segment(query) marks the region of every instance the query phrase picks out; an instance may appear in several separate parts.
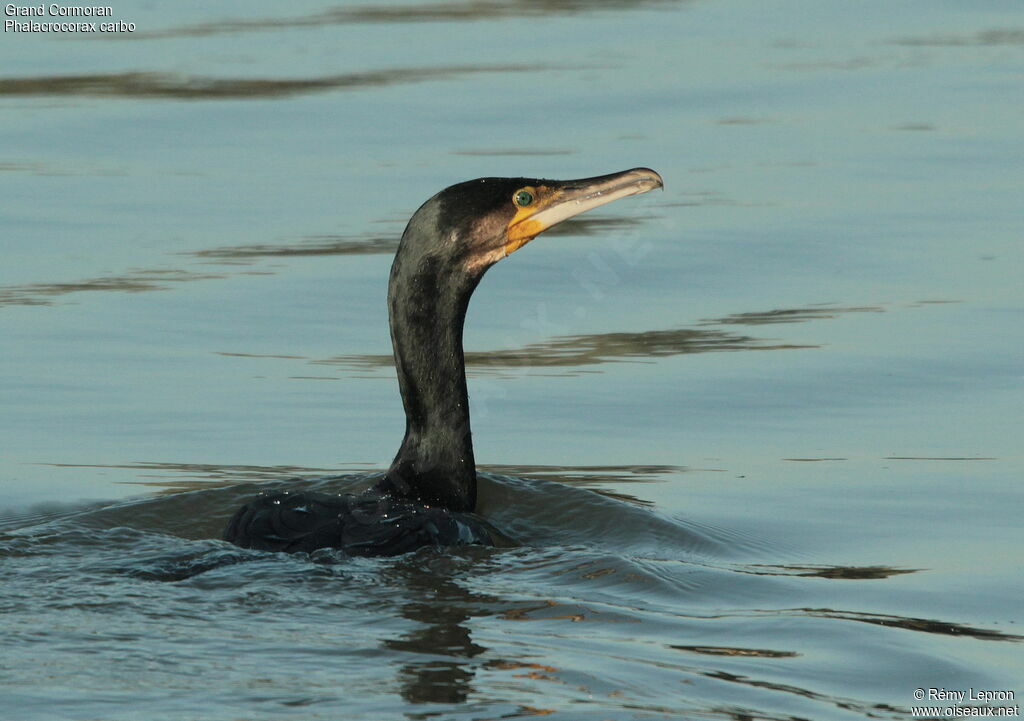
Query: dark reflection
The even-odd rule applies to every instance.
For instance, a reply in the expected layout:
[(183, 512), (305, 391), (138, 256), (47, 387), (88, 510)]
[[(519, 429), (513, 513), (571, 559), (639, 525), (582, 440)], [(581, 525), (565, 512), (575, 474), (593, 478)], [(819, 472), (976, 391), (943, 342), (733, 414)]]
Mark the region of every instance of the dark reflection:
[[(717, 330), (679, 328), (681, 329), (561, 336), (515, 349), (467, 352), (465, 358), (469, 375), (480, 375), (524, 368), (557, 369), (562, 373), (575, 374), (579, 367), (613, 362), (640, 361), (644, 359), (692, 353), (734, 351), (798, 349), (819, 347), (814, 345), (780, 344), (764, 339)], [(315, 364), (336, 365), (351, 371), (362, 371), (393, 367), (393, 357), (389, 354), (360, 354), (339, 356), (310, 362)]]
[(374, 470), (367, 464), (346, 464), (330, 469), (284, 465), (272, 466), (204, 464), (200, 463), (134, 462), (119, 464), (90, 464), (46, 463), (38, 464), (50, 467), (124, 469), (142, 472), (133, 475), (144, 480), (120, 482), (125, 484), (149, 486), (163, 493), (172, 493), (203, 488), (230, 486), (245, 482), (265, 482), (299, 480), (311, 477), (320, 477), (340, 473), (365, 474)]
[(805, 566), (769, 565), (753, 564), (740, 572), (751, 573), (755, 575), (782, 576), (796, 576), (848, 580), (875, 580), (888, 578), (893, 576), (914, 573), (922, 569), (903, 569), (885, 566), (866, 566), (862, 567), (848, 566), (813, 565)]
[(340, 6), (319, 13), (287, 17), (244, 19), (226, 19), (176, 28), (125, 35), (123, 39), (138, 39), (213, 35), (217, 34), (274, 31), (285, 28), (314, 27), (336, 24), (446, 22), (459, 22), (489, 20), (510, 17), (539, 17), (557, 15), (571, 15), (606, 10), (631, 10), (689, 2), (693, 0), (470, 0), (465, 2), (438, 2), (425, 4)]
[[(414, 599), (402, 605), (400, 611), (402, 617), (414, 622), (416, 627), (397, 638), (384, 640), (383, 645), (392, 652), (422, 657), (404, 663), (398, 671), (402, 697), (411, 704), (463, 703), (473, 690), (472, 684), (478, 664), (474, 659), (489, 650), (474, 641), (466, 624), (471, 617), (494, 615), (488, 608), (495, 600), (467, 590), (455, 581), (455, 566), (459, 559), (433, 554), (428, 555), (426, 566), (422, 565), (425, 554), (416, 554), (416, 560), (401, 568), (405, 585), (403, 592)], [(407, 718), (422, 719), (433, 717), (431, 713), (410, 713)]]
[[(843, 710), (856, 712), (867, 718), (890, 718), (902, 720), (906, 718), (905, 710), (882, 703), (865, 704), (851, 699), (828, 695), (790, 684), (754, 679), (744, 675), (723, 671), (696, 671), (705, 677), (765, 690), (790, 694), (830, 705)], [(762, 716), (755, 716), (741, 713), (730, 713), (730, 716), (738, 721), (751, 721)], [(785, 717), (791, 719), (795, 717)]]
[(216, 355), (231, 357), (256, 358), (283, 359), (292, 359), (303, 360), (307, 358), (305, 356), (278, 354), (260, 354), (236, 352), (216, 352)]
[(224, 275), (170, 269), (166, 270), (133, 270), (119, 276), (105, 276), (73, 282), (59, 283), (36, 283), (16, 285), (0, 286), (0, 305), (52, 305), (56, 297), (72, 293), (101, 291), (138, 292), (168, 290), (172, 284), (186, 282), (224, 278)]
[(926, 299), (913, 302), (908, 304), (908, 307), (921, 307), (929, 305), (934, 305), (951, 304), (962, 303), (963, 301), (959, 300), (937, 299)]
[[(541, 621), (549, 624), (552, 620), (619, 622), (622, 618), (610, 618), (607, 612), (596, 614), (579, 604), (562, 605), (552, 600), (539, 601), (510, 601), (466, 589), (460, 579), (485, 572), (482, 564), (493, 552), (477, 548), (471, 557), (459, 558), (431, 553), (416, 554), (400, 567), (405, 594), (413, 597), (402, 605), (399, 612), (405, 618), (416, 623), (416, 628), (396, 638), (384, 640), (384, 647), (415, 659), (403, 664), (398, 672), (402, 698), (412, 704), (453, 704), (466, 702), (474, 692), (474, 680), (478, 669), (511, 673), (514, 679), (524, 679), (563, 684), (558, 666), (517, 659), (493, 658), (493, 651), (475, 640), (469, 627), (472, 618), (499, 617), (508, 621)], [(520, 706), (514, 717), (546, 715), (554, 711), (540, 706)], [(404, 714), (409, 719), (438, 718), (436, 709)]]
[[(254, 264), (263, 258), (393, 254), (398, 246), (402, 231), (397, 229), (393, 234), (321, 235), (307, 236), (296, 241), (277, 244), (253, 244), (212, 248), (178, 254), (196, 258), (204, 263), (222, 266)], [(0, 286), (0, 305), (53, 305), (56, 297), (73, 293), (92, 291), (140, 292), (170, 290), (176, 283), (227, 278), (232, 274), (226, 272), (212, 273), (173, 269), (133, 269), (121, 274), (60, 283), (36, 283)], [(646, 222), (644, 218), (621, 218), (596, 216), (569, 219), (547, 232), (548, 236), (589, 236), (620, 231)], [(273, 270), (241, 271), (248, 275), (275, 274)]]
[(788, 658), (800, 656), (796, 652), (761, 649), (707, 646), (668, 645), (670, 648), (683, 651), (705, 655), (718, 656), (770, 658)]
[(188, 255), (208, 260), (230, 262), (250, 262), (258, 258), (273, 257), (293, 257), (335, 255), (355, 255), (393, 253), (398, 248), (399, 234), (383, 236), (372, 235), (352, 236), (324, 235), (307, 237), (298, 242), (281, 244), (259, 244), (223, 247), (189, 252)]
[(981, 640), (1004, 641), (1024, 641), (1024, 636), (1009, 634), (997, 631), (937, 620), (848, 611), (841, 611), (825, 608), (816, 609), (810, 608), (792, 609), (804, 615), (841, 620), (847, 620), (928, 633), (952, 636), (966, 636)]
[(894, 456), (884, 457), (885, 460), (908, 460), (931, 461), (985, 461), (998, 460), (998, 458), (992, 457), (982, 457), (978, 456), (962, 457), (958, 456), (944, 457), (924, 457)]
[(603, 487), (607, 485), (615, 485), (627, 483), (656, 483), (669, 480), (669, 476), (692, 470), (686, 467), (667, 465), (622, 465), (590, 466), (496, 465), (479, 465), (480, 470), (493, 473), (525, 479), (547, 480), (589, 490), (606, 497), (643, 507), (654, 507), (656, 503), (631, 494)]
[[(338, 479), (349, 475), (358, 480), (385, 471), (370, 464), (343, 464), (330, 469), (298, 466), (266, 466), (155, 462), (136, 462), (117, 464), (90, 464), (44, 463), (39, 465), (66, 468), (96, 468), (133, 470), (138, 480), (118, 482), (127, 485), (146, 486), (161, 494), (169, 494), (198, 489), (233, 486), (240, 483), (307, 482), (311, 479)], [(615, 465), (593, 466), (480, 464), (478, 468), (481, 472), (526, 479), (549, 480), (594, 491), (602, 495), (642, 506), (653, 506), (651, 502), (631, 495), (607, 489), (601, 486), (629, 483), (652, 483), (664, 481), (668, 476), (691, 470), (680, 466), (660, 465)]]
[(547, 480), (592, 491), (605, 497), (642, 507), (654, 507), (653, 502), (628, 493), (604, 487), (621, 483), (651, 483), (666, 480), (663, 475), (683, 471), (682, 467), (668, 466), (544, 466), (482, 465), (478, 467), (483, 471), (525, 479)]
[(543, 237), (573, 236), (588, 237), (635, 228), (650, 220), (651, 216), (643, 217), (639, 216), (627, 217), (605, 217), (598, 215), (592, 216), (576, 216), (560, 223), (545, 232)]
[(684, 467), (671, 465), (610, 465), (588, 466), (538, 465), (492, 465), (480, 465), (481, 469), (494, 473), (525, 478), (537, 478), (565, 482), (570, 484), (595, 483), (647, 483), (665, 480), (664, 476), (690, 470)]
[(885, 312), (881, 306), (854, 306), (846, 307), (827, 305), (802, 308), (778, 309), (763, 311), (733, 314), (725, 317), (701, 320), (701, 325), (757, 325), (804, 322), (815, 320), (836, 318), (842, 315), (850, 313), (880, 313)]
[[(397, 228), (394, 233), (386, 235), (369, 234), (357, 235), (322, 235), (308, 236), (298, 241), (278, 244), (255, 244), (214, 248), (188, 252), (183, 254), (210, 261), (227, 264), (252, 262), (260, 258), (349, 255), (392, 254), (397, 250), (402, 231)], [(646, 221), (642, 218), (621, 218), (596, 216), (568, 219), (545, 233), (546, 236), (591, 236), (635, 227)]]
[(341, 89), (356, 89), (412, 83), (478, 73), (505, 73), (539, 71), (547, 68), (536, 65), (478, 65), (425, 68), (402, 68), (306, 78), (284, 79), (256, 78), (218, 78), (160, 73), (133, 72), (114, 74), (74, 75), (0, 78), (0, 95), (34, 96), (67, 95), (175, 98), (187, 100), (282, 97)]
[(792, 462), (834, 462), (845, 461), (849, 459), (839, 457), (833, 458), (785, 458), (781, 460)]
[(992, 29), (968, 35), (937, 35), (921, 37), (906, 37), (893, 40), (893, 44), (912, 46), (991, 46), (1024, 45), (1024, 29)]
[(935, 125), (928, 123), (905, 123), (897, 126), (892, 126), (891, 129), (901, 131), (917, 131), (928, 132), (937, 130)]

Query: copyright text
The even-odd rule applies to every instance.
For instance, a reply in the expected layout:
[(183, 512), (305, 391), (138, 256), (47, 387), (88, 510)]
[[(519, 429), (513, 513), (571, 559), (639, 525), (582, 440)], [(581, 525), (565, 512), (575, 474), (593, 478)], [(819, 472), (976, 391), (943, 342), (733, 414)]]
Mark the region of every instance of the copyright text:
[(990, 690), (970, 688), (965, 690), (929, 687), (914, 689), (913, 696), (917, 702), (945, 703), (945, 705), (916, 706), (911, 708), (912, 717), (933, 719), (950, 718), (972, 718), (987, 717), (1016, 718), (1020, 716), (1020, 706), (1015, 703), (1015, 692), (1011, 690)]

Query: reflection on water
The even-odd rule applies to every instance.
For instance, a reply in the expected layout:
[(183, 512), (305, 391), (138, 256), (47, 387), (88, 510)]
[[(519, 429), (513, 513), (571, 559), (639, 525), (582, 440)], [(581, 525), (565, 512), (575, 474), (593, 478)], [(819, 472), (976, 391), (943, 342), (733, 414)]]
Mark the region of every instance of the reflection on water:
[(907, 131), (930, 132), (936, 131), (938, 128), (934, 125), (930, 123), (905, 123), (900, 125), (892, 126), (892, 130)]
[(107, 74), (0, 78), (0, 96), (75, 95), (106, 97), (162, 98), (184, 100), (266, 98), (283, 97), (342, 89), (361, 89), (419, 82), (482, 73), (520, 73), (541, 71), (545, 67), (537, 65), (479, 65), (428, 68), (420, 67), (350, 73), (308, 78), (283, 79), (263, 78), (221, 78), (139, 72)]
[[(51, 463), (40, 464), (60, 468), (95, 468), (132, 470), (133, 476), (143, 480), (124, 481), (129, 484), (148, 486), (161, 493), (174, 493), (187, 490), (236, 485), (240, 483), (265, 483), (299, 481), (315, 477), (338, 479), (344, 477), (337, 474), (372, 475), (382, 473), (385, 469), (362, 463), (343, 464), (332, 468), (160, 462), (137, 462), (131, 463), (91, 464)], [(675, 475), (690, 470), (679, 466), (657, 465), (615, 465), (593, 466), (483, 464), (478, 467), (481, 472), (552, 481), (602, 492), (601, 485), (662, 482)], [(643, 505), (652, 505), (647, 501), (606, 490), (605, 495), (619, 497)]]
[(283, 29), (308, 27), (317, 28), (333, 24), (384, 23), (452, 22), (495, 20), (505, 18), (538, 17), (554, 15), (573, 15), (604, 10), (618, 11), (685, 3), (693, 0), (470, 0), (462, 2), (444, 2), (398, 5), (364, 5), (356, 7), (339, 6), (325, 11), (299, 16), (250, 19), (227, 19), (156, 31), (138, 32), (121, 36), (127, 39), (139, 39), (210, 35), (228, 33), (279, 31)]
[(722, 656), (748, 656), (766, 658), (785, 658), (798, 656), (799, 654), (789, 651), (779, 651), (763, 649), (740, 648), (712, 646), (701, 646), (671, 645), (670, 647), (674, 649), (703, 655)]
[(136, 471), (133, 475), (147, 480), (129, 481), (133, 484), (151, 486), (159, 492), (171, 493), (202, 488), (234, 485), (245, 482), (263, 483), (277, 481), (297, 480), (303, 477), (320, 476), (341, 472), (348, 473), (366, 473), (374, 470), (365, 464), (348, 464), (330, 469), (294, 466), (265, 466), (162, 462), (135, 462), (137, 463), (94, 464), (47, 463), (43, 465), (66, 468), (92, 468), (125, 469)]
[[(330, 234), (306, 236), (296, 241), (276, 244), (265, 243), (218, 247), (180, 253), (197, 259), (203, 263), (225, 266), (253, 264), (261, 259), (270, 258), (393, 254), (398, 246), (402, 232), (397, 230), (392, 235), (364, 234), (344, 235)], [(45, 282), (0, 286), (0, 305), (52, 305), (57, 297), (78, 292), (135, 292), (171, 290), (178, 283), (222, 279), (232, 275), (225, 271), (214, 273), (174, 269), (134, 269), (117, 276), (104, 276), (69, 282)], [(596, 216), (569, 219), (546, 233), (550, 236), (592, 236), (620, 231), (637, 226), (648, 220), (642, 217), (621, 218)], [(281, 271), (277, 268), (264, 267), (257, 271), (240, 271), (246, 275), (273, 275)], [(381, 283), (386, 283), (386, 276), (382, 276)]]
[(885, 460), (912, 460), (935, 461), (993, 461), (998, 459), (993, 457), (975, 456), (940, 456), (936, 457), (920, 456), (887, 456)]
[[(130, 470), (134, 479), (117, 483), (148, 487), (153, 493), (174, 494), (184, 491), (237, 486), (243, 483), (272, 483), (301, 484), (318, 477), (325, 483), (342, 483), (356, 490), (367, 485), (386, 470), (366, 463), (342, 464), (331, 469), (293, 466), (266, 466), (157, 462), (90, 464), (50, 463), (40, 464), (60, 468), (95, 468)], [(555, 482), (593, 491), (605, 497), (639, 506), (654, 507), (651, 501), (611, 487), (620, 484), (664, 482), (688, 470), (679, 466), (649, 465), (592, 466), (479, 464), (478, 469), (481, 473)]]
[(226, 277), (222, 274), (200, 273), (183, 270), (168, 269), (164, 270), (150, 269), (127, 272), (120, 276), (104, 276), (74, 282), (58, 283), (36, 283), (4, 286), (0, 286), (0, 305), (51, 305), (56, 297), (78, 292), (139, 292), (168, 290), (174, 284), (204, 280), (221, 279)]
[(782, 460), (789, 462), (839, 462), (848, 460), (849, 459), (840, 457), (824, 458), (819, 458), (812, 457), (808, 458), (783, 458)]
[[(679, 328), (680, 329), (560, 336), (514, 349), (489, 351), (466, 351), (465, 356), (468, 374), (475, 375), (504, 372), (514, 369), (566, 369), (560, 374), (573, 375), (585, 372), (584, 367), (615, 362), (642, 362), (646, 359), (683, 354), (752, 350), (781, 350), (815, 348), (815, 345), (779, 343), (763, 339), (716, 330)], [(338, 366), (348, 371), (362, 371), (394, 367), (391, 354), (354, 354), (308, 361), (316, 365)]]
[(600, 466), (530, 465), (486, 464), (479, 466), (481, 470), (490, 473), (527, 479), (547, 480), (593, 491), (605, 497), (639, 506), (654, 507), (655, 503), (651, 501), (615, 488), (619, 484), (652, 483), (669, 482), (690, 469), (678, 466), (656, 465), (614, 465)]
[(394, 638), (384, 638), (383, 645), (387, 648), (401, 653), (410, 659), (397, 672), (403, 698), (412, 703), (463, 703), (472, 691), (476, 664), (472, 661), (489, 650), (473, 640), (468, 621), (475, 616), (486, 616), (492, 612), (488, 609), (499, 600), (472, 592), (453, 580), (458, 563), (439, 557), (428, 568), (410, 567), (406, 580), (411, 599), (400, 606), (399, 611), (402, 617), (415, 623), (412, 629)]
[(216, 248), (195, 251), (188, 254), (199, 258), (220, 261), (235, 261), (269, 257), (298, 257), (307, 256), (393, 253), (398, 248), (399, 236), (385, 236), (365, 235), (351, 236), (323, 235), (307, 237), (295, 243), (281, 244), (255, 244)]
[(915, 36), (899, 38), (891, 42), (895, 44), (913, 46), (985, 46), (1024, 45), (1024, 29), (1002, 28), (981, 31), (971, 34), (939, 34), (932, 36)]
[[(246, 261), (260, 258), (293, 257), (331, 255), (391, 254), (397, 250), (402, 231), (397, 229), (394, 233), (386, 235), (321, 235), (304, 237), (298, 241), (279, 244), (259, 244), (230, 246), (193, 251), (187, 254), (202, 259), (218, 261)], [(574, 218), (564, 221), (545, 233), (546, 236), (590, 236), (618, 231), (640, 225), (646, 220), (638, 217), (624, 218), (594, 216)], [(382, 276), (382, 283), (387, 281)]]
[(852, 580), (881, 579), (917, 572), (921, 569), (905, 569), (882, 566), (775, 566), (759, 564), (753, 564), (748, 572), (760, 575), (780, 575)]
[(513, 350), (484, 352), (470, 352), (466, 354), (467, 364), (475, 370), (484, 369), (501, 370), (520, 367), (580, 367), (629, 359), (641, 359), (693, 353), (752, 350), (777, 350), (815, 347), (810, 345), (780, 344), (753, 337), (712, 330), (679, 328), (679, 329), (576, 335), (559, 337)]
[[(755, 689), (762, 689), (780, 693), (793, 695), (806, 699), (817, 701), (845, 712), (856, 712), (868, 718), (880, 718), (905, 719), (907, 711), (887, 704), (866, 704), (858, 702), (854, 699), (832, 696), (794, 685), (757, 679), (744, 675), (721, 671), (716, 671), (705, 674), (710, 678)], [(731, 716), (736, 721), (749, 721), (750, 716), (738, 712)]]
[(825, 608), (801, 608), (785, 611), (809, 616), (853, 621), (887, 627), (894, 627), (912, 631), (933, 634), (955, 636), (965, 636), (987, 641), (1000, 641), (1017, 642), (1024, 641), (1024, 636), (934, 619), (913, 618), (884, 614), (844, 611)]
[(545, 232), (544, 238), (567, 236), (589, 237), (623, 233), (629, 230), (638, 228), (654, 218), (651, 216), (637, 215), (604, 217), (599, 215), (592, 215), (578, 216), (562, 222)]
[(702, 320), (702, 324), (717, 325), (722, 324), (757, 325), (804, 322), (821, 319), (832, 319), (848, 313), (879, 313), (884, 312), (884, 308), (877, 306), (843, 307), (828, 304), (820, 306), (806, 308), (776, 309), (766, 311), (739, 313), (720, 318)]

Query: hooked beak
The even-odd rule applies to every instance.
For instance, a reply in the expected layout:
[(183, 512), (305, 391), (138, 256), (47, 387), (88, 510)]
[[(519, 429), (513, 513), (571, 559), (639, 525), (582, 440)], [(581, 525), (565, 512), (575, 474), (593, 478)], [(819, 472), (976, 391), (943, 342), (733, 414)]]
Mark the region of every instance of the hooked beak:
[(538, 202), (534, 205), (520, 209), (508, 226), (505, 256), (509, 255), (541, 233), (562, 221), (621, 198), (663, 187), (663, 180), (657, 172), (648, 168), (635, 168), (623, 172), (583, 179), (564, 181), (545, 181), (545, 185), (538, 186)]

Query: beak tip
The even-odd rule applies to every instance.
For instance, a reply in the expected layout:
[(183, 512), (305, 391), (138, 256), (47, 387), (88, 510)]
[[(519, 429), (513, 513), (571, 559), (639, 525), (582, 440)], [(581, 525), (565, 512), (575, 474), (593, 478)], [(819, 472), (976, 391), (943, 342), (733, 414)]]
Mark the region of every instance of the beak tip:
[(640, 167), (634, 169), (632, 172), (646, 176), (644, 179), (651, 183), (651, 189), (657, 188), (664, 189), (664, 181), (661, 175), (656, 171), (648, 167)]

